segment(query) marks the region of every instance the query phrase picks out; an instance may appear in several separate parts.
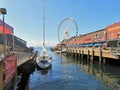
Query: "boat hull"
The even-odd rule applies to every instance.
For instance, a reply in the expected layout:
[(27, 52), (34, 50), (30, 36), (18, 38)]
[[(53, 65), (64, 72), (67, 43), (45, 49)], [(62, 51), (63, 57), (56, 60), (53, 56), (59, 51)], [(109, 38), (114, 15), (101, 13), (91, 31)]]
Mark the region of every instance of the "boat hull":
[(48, 56), (43, 56), (45, 57), (41, 56), (36, 59), (36, 63), (39, 67), (44, 69), (49, 67), (50, 66), (52, 62), (52, 58)]

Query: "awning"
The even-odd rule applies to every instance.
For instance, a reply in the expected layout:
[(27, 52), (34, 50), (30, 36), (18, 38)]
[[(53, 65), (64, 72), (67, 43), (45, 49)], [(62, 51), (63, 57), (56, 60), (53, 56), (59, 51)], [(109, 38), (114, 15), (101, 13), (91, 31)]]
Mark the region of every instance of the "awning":
[(92, 46), (102, 46), (102, 43), (97, 43)]

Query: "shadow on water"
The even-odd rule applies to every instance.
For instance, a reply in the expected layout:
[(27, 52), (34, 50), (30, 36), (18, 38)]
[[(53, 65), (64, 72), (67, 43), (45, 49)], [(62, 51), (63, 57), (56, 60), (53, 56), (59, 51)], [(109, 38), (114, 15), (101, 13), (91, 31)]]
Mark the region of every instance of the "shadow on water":
[(47, 75), (52, 72), (52, 64), (47, 68), (43, 69), (38, 67), (37, 65), (34, 72), (33, 73), (33, 74), (30, 75), (28, 85), (29, 85), (29, 89), (26, 90), (32, 90), (31, 87), (36, 86), (34, 89), (37, 90), (47, 90), (46, 87), (47, 89), (46, 83), (48, 78)]
[[(94, 76), (99, 80), (103, 82), (103, 84), (107, 86), (108, 88), (108, 90), (120, 90), (120, 66), (118, 66), (118, 63), (116, 67), (114, 62), (112, 65), (110, 61), (109, 64), (103, 65), (105, 64), (99, 64), (96, 60), (94, 63), (90, 62), (89, 63), (87, 59), (79, 60), (81, 59), (77, 58), (70, 56), (66, 56), (68, 63), (71, 62), (72, 62), (78, 66), (78, 67), (83, 68), (82, 71), (83, 72)], [(113, 60), (112, 61), (113, 63)]]
[[(29, 67), (29, 69), (28, 68), (26, 68), (26, 64), (25, 67), (22, 67), (22, 69), (21, 70), (19, 69), (20, 71), (19, 71), (19, 74), (21, 74), (21, 79), (20, 82), (18, 83), (18, 87), (17, 90), (29, 90), (29, 79), (30, 79), (30, 75), (33, 74), (35, 71), (41, 74), (40, 75), (42, 75), (44, 80), (43, 81), (42, 90), (47, 90), (45, 89), (46, 88), (46, 85), (45, 85), (45, 79), (46, 79), (46, 76), (49, 70), (52, 70), (52, 65), (51, 65), (48, 68), (44, 69), (38, 67), (37, 65), (34, 65), (34, 67), (30, 68), (31, 66)], [(33, 65), (32, 65), (33, 66)]]
[(27, 86), (30, 74), (34, 72), (35, 70), (35, 64), (32, 63), (33, 60), (30, 60), (30, 61), (26, 63), (19, 67), (18, 68), (18, 76), (22, 77), (20, 79), (20, 81), (17, 86), (17, 90), (29, 90), (27, 89), (28, 87)]

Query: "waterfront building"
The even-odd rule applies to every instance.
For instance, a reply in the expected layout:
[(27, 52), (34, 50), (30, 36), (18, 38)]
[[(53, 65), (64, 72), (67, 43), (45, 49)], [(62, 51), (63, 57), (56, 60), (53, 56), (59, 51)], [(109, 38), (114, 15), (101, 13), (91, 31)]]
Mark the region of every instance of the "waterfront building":
[[(27, 45), (27, 42), (24, 40), (14, 35), (14, 31), (13, 27), (9, 25), (6, 23), (4, 23), (4, 27), (6, 36), (6, 41), (7, 51), (14, 48), (14, 52), (28, 52), (29, 47), (28, 49)], [(3, 50), (4, 39), (3, 28), (3, 23), (0, 19), (0, 50)]]

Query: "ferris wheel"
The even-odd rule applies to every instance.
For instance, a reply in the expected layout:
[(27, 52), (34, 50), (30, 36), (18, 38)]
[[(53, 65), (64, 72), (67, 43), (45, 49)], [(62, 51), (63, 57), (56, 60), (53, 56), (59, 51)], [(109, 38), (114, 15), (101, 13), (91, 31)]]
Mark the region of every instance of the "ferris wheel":
[(64, 19), (63, 19), (59, 25), (58, 30), (58, 41), (60, 42), (64, 40), (68, 39), (73, 36), (78, 36), (78, 26), (76, 22), (73, 18), (69, 17), (68, 17)]

